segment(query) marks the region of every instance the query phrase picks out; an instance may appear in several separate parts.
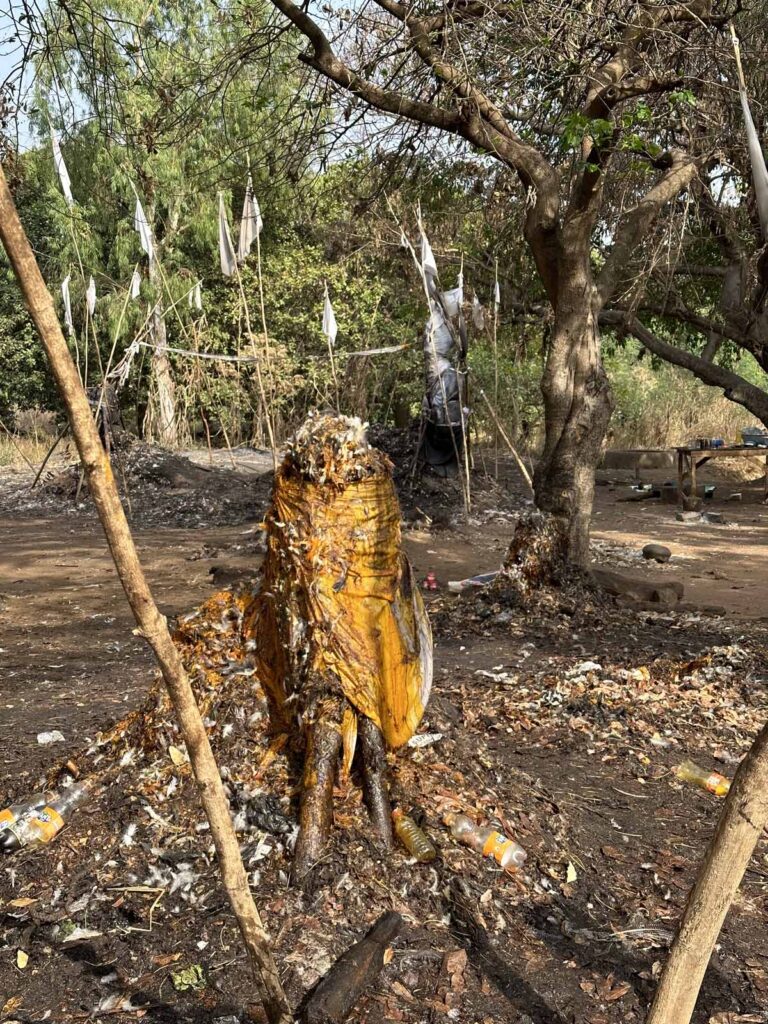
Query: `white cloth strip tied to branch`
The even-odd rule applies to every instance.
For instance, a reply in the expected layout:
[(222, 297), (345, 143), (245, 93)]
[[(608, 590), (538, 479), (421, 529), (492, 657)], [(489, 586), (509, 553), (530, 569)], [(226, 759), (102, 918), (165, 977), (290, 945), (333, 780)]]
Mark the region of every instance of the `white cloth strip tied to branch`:
[(130, 298), (133, 300), (138, 299), (140, 295), (141, 280), (141, 276), (137, 268), (133, 272), (130, 287)]
[(481, 331), (485, 328), (485, 310), (481, 303), (477, 294), (473, 295), (471, 315), (473, 324), (476, 330)]
[(86, 292), (86, 301), (88, 310), (91, 317), (95, 313), (96, 303), (96, 285), (93, 276), (90, 276), (89, 283)]
[(495, 282), (494, 291), (494, 304), (497, 309), (501, 306), (501, 296), (499, 283), (497, 278)]
[(115, 387), (117, 391), (121, 390), (128, 378), (131, 368), (133, 360), (139, 350), (140, 342), (134, 339), (124, 354), (122, 358), (107, 374), (106, 379), (115, 381)]
[(219, 239), (220, 263), (222, 274), (226, 277), (231, 277), (235, 275), (236, 271), (236, 259), (227, 219), (224, 201), (223, 194), (219, 192)]
[(62, 282), (61, 288), (64, 306), (64, 322), (70, 335), (74, 333), (74, 326), (72, 318), (70, 292), (69, 288), (71, 277), (69, 273)]
[(324, 306), (322, 326), (323, 334), (327, 337), (330, 347), (334, 346), (338, 331), (336, 319), (329, 295), (328, 288), (326, 282), (324, 297)]
[(194, 308), (198, 310), (202, 310), (201, 283), (199, 280), (188, 293), (188, 305), (190, 308)]
[(71, 189), (71, 183), (69, 175), (60, 146), (59, 141), (54, 133), (51, 132), (52, 147), (55, 166), (57, 171), (63, 193), (70, 207), (74, 205), (74, 201)]
[(238, 263), (243, 264), (250, 253), (252, 245), (261, 232), (263, 225), (263, 221), (258, 203), (253, 192), (252, 178), (249, 172), (239, 232), (238, 248), (237, 255)]
[(426, 275), (436, 279), (438, 275), (435, 257), (429, 241), (425, 233), (422, 228), (421, 233), (421, 258), (422, 272)]
[(757, 206), (763, 240), (768, 242), (768, 174), (762, 149), (749, 106), (745, 80), (741, 63), (739, 42), (732, 24), (731, 31), (739, 80), (739, 93), (746, 133)]
[(134, 219), (134, 229), (139, 233), (141, 247), (147, 255), (151, 264), (154, 257), (154, 249), (152, 237), (152, 231), (138, 196), (137, 195)]

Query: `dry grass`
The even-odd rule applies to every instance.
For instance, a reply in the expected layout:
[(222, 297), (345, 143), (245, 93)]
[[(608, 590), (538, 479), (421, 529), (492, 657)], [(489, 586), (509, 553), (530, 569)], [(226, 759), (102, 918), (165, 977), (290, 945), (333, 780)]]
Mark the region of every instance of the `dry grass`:
[(20, 436), (16, 434), (9, 436), (3, 432), (0, 436), (0, 467), (20, 470), (33, 468), (37, 470), (45, 457), (52, 443), (51, 438), (33, 438)]
[(617, 401), (617, 407), (610, 425), (608, 441), (611, 448), (666, 448), (687, 444), (699, 437), (722, 438), (728, 443), (741, 443), (741, 428), (756, 424), (755, 417), (716, 390), (671, 367), (662, 367), (653, 370), (648, 366), (635, 364), (630, 373), (618, 371), (611, 374)]

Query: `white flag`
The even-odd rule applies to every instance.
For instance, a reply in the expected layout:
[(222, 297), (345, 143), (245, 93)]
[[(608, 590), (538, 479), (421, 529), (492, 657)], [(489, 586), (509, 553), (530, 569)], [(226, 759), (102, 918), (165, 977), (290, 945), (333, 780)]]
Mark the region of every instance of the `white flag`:
[(437, 268), (435, 258), (430, 243), (422, 227), (421, 232), (421, 260), (423, 272), (432, 276), (437, 277)]
[(459, 315), (464, 299), (463, 274), (461, 271), (458, 276), (456, 288), (441, 293), (442, 300), (449, 317), (455, 317)]
[(459, 314), (463, 300), (463, 288), (459, 286), (455, 288), (441, 293), (441, 297), (446, 311), (449, 317), (455, 317)]
[(483, 331), (485, 324), (484, 313), (484, 309), (476, 293), (473, 297), (472, 306), (472, 322), (476, 330)]
[(64, 305), (64, 321), (69, 333), (71, 334), (75, 331), (72, 318), (69, 286), (71, 275), (68, 274), (62, 282), (61, 288)]
[(225, 209), (223, 195), (219, 192), (219, 237), (220, 259), (221, 269), (224, 276), (229, 277), (233, 276), (236, 271), (236, 261)]
[(136, 203), (134, 221), (134, 228), (139, 233), (141, 246), (144, 251), (147, 254), (150, 264), (154, 257), (154, 253), (151, 228), (147, 219), (140, 201), (137, 196)]
[(91, 275), (86, 292), (86, 301), (88, 310), (91, 316), (94, 314), (96, 306), (96, 285), (93, 277)]
[(132, 300), (139, 299), (141, 283), (141, 276), (138, 269), (134, 269), (130, 286), (130, 297)]
[(202, 309), (201, 287), (201, 283), (199, 280), (188, 293), (188, 307), (200, 310)]
[(494, 303), (496, 307), (500, 307), (501, 301), (500, 289), (499, 284), (497, 279), (495, 283), (494, 296)]
[(746, 92), (740, 88), (739, 92), (746, 132), (757, 207), (764, 241), (768, 239), (768, 175), (762, 149), (751, 114)]
[(336, 319), (329, 296), (328, 289), (326, 284), (325, 289), (324, 306), (322, 327), (322, 331), (328, 339), (330, 346), (333, 347), (338, 331)]
[(59, 141), (52, 131), (51, 136), (54, 161), (61, 185), (62, 191), (67, 201), (70, 206), (74, 205), (69, 174), (61, 151)]
[(244, 263), (248, 256), (254, 241), (261, 231), (263, 226), (259, 205), (254, 195), (251, 175), (249, 173), (239, 231), (239, 237), (237, 259), (240, 264)]

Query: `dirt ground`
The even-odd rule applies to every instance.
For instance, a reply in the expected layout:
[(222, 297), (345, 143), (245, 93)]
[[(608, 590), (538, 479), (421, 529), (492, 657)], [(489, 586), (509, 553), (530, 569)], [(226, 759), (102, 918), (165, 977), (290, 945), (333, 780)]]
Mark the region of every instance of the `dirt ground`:
[[(370, 841), (358, 791), (351, 785), (337, 793), (337, 829), (327, 875), (309, 896), (288, 886), (289, 844), (278, 828), (251, 832), (253, 888), (274, 937), (289, 993), (297, 1000), (338, 954), (388, 908), (402, 912), (406, 922), (389, 964), (352, 1019), (479, 1024), (615, 1024), (641, 1021), (701, 853), (717, 819), (717, 798), (679, 785), (671, 770), (686, 756), (730, 775), (768, 712), (764, 650), (768, 612), (768, 515), (758, 482), (718, 488), (743, 493), (742, 502), (714, 502), (727, 524), (679, 524), (670, 505), (621, 501), (629, 492), (623, 480), (597, 488), (594, 563), (654, 581), (678, 580), (693, 606), (723, 606), (725, 615), (620, 609), (604, 599), (520, 610), (483, 597), (457, 598), (446, 593), (446, 581), (498, 567), (526, 495), (510, 471), (506, 482), (480, 481), (470, 516), (434, 489), (404, 498), (405, 544), (419, 577), (432, 569), (441, 587), (429, 600), (436, 640), (435, 685), (421, 733), (440, 735), (432, 745), (405, 749), (392, 757), (394, 793), (420, 817), (442, 852), (435, 866), (416, 865), (400, 853), (383, 864)], [(161, 778), (168, 780), (167, 749), (150, 753), (45, 852), (6, 859), (0, 866), (0, 1021), (214, 1021), (219, 1018), (262, 1019), (215, 873), (183, 765), (152, 811)], [(44, 772), (94, 741), (99, 732), (142, 703), (154, 676), (146, 646), (132, 634), (132, 622), (87, 496), (29, 491), (27, 475), (5, 473), (0, 485), (0, 800), (32, 792)], [(161, 491), (133, 487), (134, 531), (156, 598), (169, 618), (188, 612), (218, 589), (252, 574), (261, 557), (260, 519), (269, 493), (264, 461), (256, 456)], [(768, 848), (761, 843), (711, 964), (695, 1024), (768, 1021)], [(453, 842), (440, 822), (439, 805), (457, 799), (474, 817), (500, 822), (529, 852), (526, 869), (512, 877)], [(260, 697), (252, 692), (253, 719), (222, 729), (220, 754), (235, 777), (261, 762), (267, 748)], [(279, 757), (259, 778), (264, 792), (292, 822), (296, 776)], [(450, 896), (456, 877), (464, 881), (492, 944), (486, 948), (463, 925)], [(667, 566), (646, 563), (638, 552), (647, 541), (663, 542), (674, 554)], [(177, 992), (174, 971), (200, 964), (203, 983)], [(41, 746), (36, 735), (58, 728), (65, 742)], [(130, 823), (138, 826), (136, 841), (124, 842)], [(75, 927), (87, 938), (66, 941)]]

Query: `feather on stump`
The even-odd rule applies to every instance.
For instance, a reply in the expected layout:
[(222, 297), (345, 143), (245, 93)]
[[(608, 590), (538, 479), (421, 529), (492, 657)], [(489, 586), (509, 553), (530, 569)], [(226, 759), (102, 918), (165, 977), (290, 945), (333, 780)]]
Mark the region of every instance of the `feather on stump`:
[(432, 636), (426, 612), (407, 559), (401, 549), (400, 510), (387, 457), (367, 443), (364, 425), (356, 418), (314, 414), (296, 434), (277, 473), (270, 508), (266, 516), (267, 546), (260, 592), (245, 620), (246, 635), (253, 640), (257, 672), (268, 696), (273, 724), (280, 732), (300, 733), (306, 754), (299, 830), (293, 878), (304, 880), (325, 849), (331, 825), (333, 781), (343, 746), (345, 764), (349, 766), (360, 724), (364, 789), (378, 834), (387, 848), (393, 844), (385, 772), (385, 750), (399, 747), (413, 735), (424, 713), (432, 681)]

